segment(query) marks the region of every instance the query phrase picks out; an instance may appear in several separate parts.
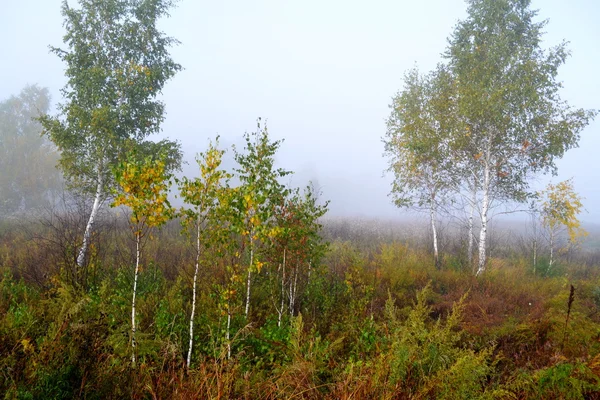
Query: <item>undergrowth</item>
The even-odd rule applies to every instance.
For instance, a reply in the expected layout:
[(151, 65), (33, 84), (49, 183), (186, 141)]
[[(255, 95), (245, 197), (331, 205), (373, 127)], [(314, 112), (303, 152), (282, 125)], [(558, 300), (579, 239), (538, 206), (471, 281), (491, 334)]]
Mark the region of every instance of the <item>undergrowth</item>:
[[(264, 271), (255, 279), (253, 313), (246, 319), (239, 304), (231, 305), (230, 340), (226, 340), (227, 315), (223, 300), (224, 264), (205, 265), (200, 282), (192, 366), (185, 368), (191, 298), (190, 256), (182, 242), (172, 238), (156, 259), (141, 271), (138, 296), (138, 365), (133, 369), (130, 362), (131, 269), (110, 245), (94, 263), (97, 270), (85, 288), (71, 284), (67, 268), (48, 259), (37, 245), (14, 235), (2, 240), (0, 295), (0, 391), (6, 399), (123, 399), (292, 399), (591, 399), (600, 397), (600, 274), (596, 268), (564, 263), (556, 276), (533, 274), (526, 258), (501, 259), (483, 276), (476, 279), (460, 259), (446, 258), (442, 269), (435, 269), (429, 253), (397, 242), (362, 248), (351, 242), (333, 242), (321, 266), (314, 266), (298, 297), (297, 308), (277, 319), (278, 295), (268, 271)], [(575, 288), (572, 306), (568, 307), (571, 284)], [(149, 246), (156, 249), (162, 239), (158, 236)]]

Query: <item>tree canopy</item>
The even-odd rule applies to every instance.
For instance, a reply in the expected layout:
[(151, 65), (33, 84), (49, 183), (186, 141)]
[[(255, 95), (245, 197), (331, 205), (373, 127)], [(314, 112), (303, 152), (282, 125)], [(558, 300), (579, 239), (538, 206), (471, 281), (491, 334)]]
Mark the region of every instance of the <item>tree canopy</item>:
[(42, 119), (47, 134), (61, 151), (60, 164), (70, 183), (93, 193), (101, 176), (106, 186), (113, 182), (111, 169), (126, 153), (125, 143), (131, 140), (142, 142), (151, 134), (159, 132), (164, 116), (164, 104), (156, 98), (165, 84), (181, 67), (172, 60), (168, 52), (169, 47), (178, 42), (159, 31), (156, 25), (158, 18), (165, 15), (172, 4), (169, 0), (148, 1), (120, 0), (80, 0), (80, 8), (71, 8), (65, 0), (62, 7), (66, 32), (64, 39), (67, 49), (51, 47), (52, 51), (66, 64), (67, 83), (62, 92), (65, 102), (59, 105), (59, 115), (55, 117), (48, 116)]
[(65, 101), (59, 105), (59, 113), (56, 117), (46, 116), (41, 119), (45, 132), (61, 151), (60, 165), (71, 187), (94, 195), (94, 200), (77, 259), (77, 266), (83, 267), (96, 214), (102, 202), (117, 186), (111, 170), (133, 152), (142, 158), (150, 152), (162, 154), (168, 152), (165, 169), (179, 168), (181, 157), (179, 144), (167, 140), (157, 143), (148, 142), (148, 135), (159, 132), (164, 116), (164, 104), (157, 98), (165, 84), (182, 67), (172, 60), (168, 51), (177, 41), (158, 30), (157, 23), (159, 18), (166, 15), (173, 2), (169, 0), (138, 1), (134, 0), (80, 0), (79, 8), (71, 8), (65, 0), (62, 7), (66, 32), (64, 39), (67, 49), (51, 47), (52, 51), (65, 63), (67, 83), (62, 91)]
[(449, 38), (447, 50), (444, 55), (446, 63), (437, 69), (444, 71), (443, 96), (435, 95), (435, 72), (423, 78), (415, 70), (407, 75), (405, 89), (395, 98), (388, 126), (387, 152), (392, 156), (391, 168), (396, 177), (391, 190), (400, 206), (432, 198), (432, 183), (441, 182), (449, 185), (457, 196), (469, 190), (471, 202), (478, 208), (480, 216), (479, 255), (478, 274), (485, 270), (487, 228), (491, 208), (496, 204), (515, 201), (522, 202), (531, 196), (530, 182), (533, 175), (541, 173), (557, 173), (556, 161), (568, 150), (577, 146), (581, 130), (596, 116), (596, 111), (572, 108), (560, 95), (561, 83), (558, 79), (558, 70), (569, 54), (565, 41), (550, 49), (542, 48), (543, 29), (547, 21), (536, 22), (537, 11), (530, 10), (530, 0), (468, 0), (468, 17), (457, 24)]

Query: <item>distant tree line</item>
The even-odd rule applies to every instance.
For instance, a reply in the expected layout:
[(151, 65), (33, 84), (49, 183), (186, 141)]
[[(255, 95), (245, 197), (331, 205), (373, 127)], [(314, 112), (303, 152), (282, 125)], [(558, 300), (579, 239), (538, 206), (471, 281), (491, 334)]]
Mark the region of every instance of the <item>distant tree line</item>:
[(0, 219), (5, 218), (29, 211), (39, 210), (50, 205), (62, 187), (62, 179), (59, 171), (56, 167), (59, 155), (55, 146), (51, 141), (41, 135), (42, 127), (38, 118), (48, 113), (51, 99), (48, 90), (34, 85), (24, 87), (20, 93), (0, 102)]

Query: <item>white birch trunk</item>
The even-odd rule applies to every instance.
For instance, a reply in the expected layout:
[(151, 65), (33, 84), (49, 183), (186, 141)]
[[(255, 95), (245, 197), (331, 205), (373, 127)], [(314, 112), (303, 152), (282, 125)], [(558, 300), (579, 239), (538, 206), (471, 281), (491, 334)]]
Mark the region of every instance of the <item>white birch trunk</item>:
[(253, 246), (253, 231), (251, 231), (250, 234), (250, 264), (248, 269), (247, 280), (246, 305), (245, 303), (245, 317), (248, 318), (250, 305), (251, 287), (251, 275), (253, 264), (254, 249)]
[(136, 313), (136, 302), (137, 284), (139, 271), (140, 259), (140, 247), (141, 233), (137, 231), (136, 236), (136, 263), (134, 277), (133, 295), (132, 302), (132, 312), (131, 316), (132, 328), (132, 336), (131, 340), (132, 348), (132, 364), (135, 368), (136, 362), (136, 343), (135, 339), (136, 329), (136, 319), (135, 321)]
[(550, 256), (548, 270), (549, 270), (552, 268), (553, 264), (554, 250), (553, 252), (554, 242), (554, 229), (551, 229), (550, 232)]
[(290, 279), (289, 298), (289, 312), (290, 316), (294, 317), (295, 302), (296, 298), (297, 282), (298, 272), (298, 268), (296, 267), (292, 273), (293, 275), (293, 279)]
[(485, 271), (486, 263), (486, 249), (487, 229), (488, 219), (489, 199), (490, 177), (490, 170), (487, 160), (486, 162), (484, 172), (483, 194), (481, 214), (481, 225), (479, 247), (479, 253), (478, 268), (476, 274), (478, 276)]
[(291, 315), (294, 316), (295, 304), (297, 296), (297, 287), (298, 271), (298, 267), (295, 268), (294, 277), (294, 281), (293, 294)]
[(292, 309), (293, 297), (293, 279), (290, 279), (289, 282), (289, 286), (288, 301), (289, 299), (288, 305), (288, 309), (290, 316), (294, 316), (292, 314), (293, 307)]
[(535, 275), (537, 267), (537, 237), (535, 237), (533, 243), (533, 271), (534, 275)]
[(471, 202), (470, 213), (468, 221), (468, 262), (469, 268), (473, 268), (473, 258), (474, 236), (474, 213), (477, 199), (476, 198), (477, 193), (475, 184), (474, 182), (473, 187)]
[(195, 270), (193, 280), (193, 288), (192, 307), (189, 326), (189, 347), (187, 357), (187, 367), (189, 370), (191, 363), (191, 358), (193, 346), (193, 336), (194, 320), (196, 305), (197, 279), (199, 269), (200, 247), (200, 220), (197, 223), (197, 251), (195, 263)]
[(83, 238), (82, 245), (79, 251), (76, 262), (78, 267), (81, 268), (84, 266), (85, 258), (89, 245), (91, 234), (93, 227), (100, 205), (103, 192), (103, 186), (104, 184), (102, 170), (102, 163), (100, 163), (97, 168), (98, 175), (98, 179), (96, 192), (92, 208), (86, 227)]
[(278, 327), (281, 327), (281, 323), (284, 305), (285, 293), (285, 278), (286, 256), (286, 248), (284, 248), (283, 253), (282, 273), (281, 286), (281, 295), (280, 308), (278, 311)]
[(435, 211), (435, 207), (433, 197), (433, 195), (431, 199), (430, 209), (431, 227), (432, 231), (433, 243), (435, 266), (438, 270), (440, 267), (438, 248), (438, 242), (436, 226), (435, 219), (436, 214)]
[(227, 306), (227, 320), (226, 333), (227, 353), (227, 358), (230, 359), (231, 357), (231, 348), (230, 337), (231, 317), (231, 310), (230, 305), (228, 299)]

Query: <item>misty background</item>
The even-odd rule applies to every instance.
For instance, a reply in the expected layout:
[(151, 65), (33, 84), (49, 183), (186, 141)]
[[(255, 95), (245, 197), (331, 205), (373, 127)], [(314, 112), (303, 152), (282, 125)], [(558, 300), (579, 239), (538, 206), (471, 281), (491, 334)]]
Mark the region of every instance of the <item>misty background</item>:
[[(402, 88), (404, 72), (416, 65), (424, 72), (434, 69), (445, 49), (447, 39), (458, 20), (466, 16), (466, 4), (461, 0), (433, 0), (425, 2), (391, 1), (235, 1), (205, 2), (181, 0), (171, 12), (171, 18), (160, 21), (162, 30), (180, 41), (180, 45), (171, 49), (172, 58), (185, 68), (166, 84), (163, 96), (167, 112), (161, 136), (181, 141), (184, 152), (184, 174), (196, 176), (194, 154), (205, 149), (208, 139), (220, 134), (222, 147), (242, 143), (242, 133), (255, 130), (257, 116), (267, 120), (270, 134), (275, 139), (286, 139), (277, 155), (279, 166), (296, 172), (289, 183), (302, 187), (311, 179), (323, 192), (323, 198), (331, 200), (329, 215), (369, 218), (396, 218), (406, 215), (408, 211), (394, 207), (388, 196), (392, 175), (382, 175), (387, 166), (382, 141), (392, 96)], [(48, 46), (64, 47), (60, 0), (22, 0), (18, 2), (5, 2), (0, 8), (0, 33), (2, 38), (0, 72), (0, 101), (16, 95), (29, 83), (48, 88), (52, 98), (51, 114), (62, 99), (60, 92), (65, 83), (63, 63), (49, 51)], [(600, 76), (596, 71), (600, 61), (600, 25), (600, 3), (590, 0), (536, 0), (531, 7), (540, 9), (538, 20), (549, 19), (543, 47), (547, 48), (567, 39), (572, 54), (560, 71), (559, 78), (564, 82), (563, 97), (572, 107), (599, 108)], [(580, 147), (570, 151), (558, 163), (559, 177), (541, 177), (534, 187), (541, 188), (550, 180), (554, 182), (574, 177), (575, 188), (584, 198), (585, 213), (579, 217), (587, 223), (600, 223), (599, 172), (596, 153), (600, 146), (598, 119), (586, 127), (581, 136)]]

